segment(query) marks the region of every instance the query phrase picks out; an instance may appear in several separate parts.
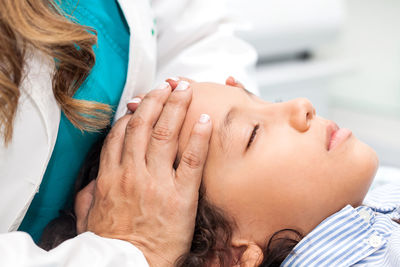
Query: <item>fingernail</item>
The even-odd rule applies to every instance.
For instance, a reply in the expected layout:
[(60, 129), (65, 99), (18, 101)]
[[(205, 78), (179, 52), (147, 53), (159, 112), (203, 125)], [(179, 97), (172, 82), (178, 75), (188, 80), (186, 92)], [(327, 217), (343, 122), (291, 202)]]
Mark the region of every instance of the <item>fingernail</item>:
[(140, 98), (136, 97), (134, 98), (129, 101), (128, 100), (128, 105), (130, 103), (139, 104), (142, 100)]
[(171, 77), (167, 79), (168, 81), (168, 79), (171, 80), (178, 82), (179, 80), (179, 78), (175, 77)]
[(201, 114), (200, 119), (199, 117), (199, 122), (204, 124), (209, 122), (210, 120), (210, 116), (207, 114)]
[(169, 87), (169, 83), (165, 82), (164, 82), (160, 84), (156, 89), (160, 90), (167, 89)]
[(133, 114), (133, 112), (132, 111), (128, 109), (126, 113), (128, 115), (129, 114)]
[(180, 81), (178, 85), (175, 90), (177, 91), (181, 91), (185, 90), (189, 87), (189, 83), (185, 81)]

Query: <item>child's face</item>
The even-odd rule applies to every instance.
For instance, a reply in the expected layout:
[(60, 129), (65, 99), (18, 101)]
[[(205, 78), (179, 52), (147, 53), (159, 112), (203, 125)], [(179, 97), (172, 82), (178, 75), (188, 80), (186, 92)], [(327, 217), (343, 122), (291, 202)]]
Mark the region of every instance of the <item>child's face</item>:
[[(179, 148), (181, 152), (187, 141), (191, 128), (202, 112), (210, 115), (213, 123), (213, 131), (203, 181), (209, 201), (222, 209), (236, 220), (237, 226), (234, 234), (238, 238), (245, 238), (262, 245), (272, 233), (285, 228), (300, 229), (305, 235), (324, 219), (348, 204), (355, 206), (360, 205), (374, 176), (378, 162), (374, 151), (352, 135), (333, 149), (327, 150), (327, 128), (330, 121), (317, 116), (310, 102), (304, 99), (300, 99), (281, 103), (270, 103), (248, 94), (242, 89), (210, 83), (194, 83), (192, 102), (182, 129)], [(254, 138), (251, 144), (247, 149), (252, 134)], [(257, 124), (258, 129), (254, 137), (254, 128)]]

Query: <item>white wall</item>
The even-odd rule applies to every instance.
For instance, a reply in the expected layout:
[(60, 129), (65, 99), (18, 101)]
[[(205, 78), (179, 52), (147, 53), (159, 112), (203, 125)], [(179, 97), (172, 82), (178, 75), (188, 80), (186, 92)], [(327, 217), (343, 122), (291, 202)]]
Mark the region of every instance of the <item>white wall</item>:
[(370, 113), (400, 118), (400, 0), (347, 0), (347, 19), (340, 40), (322, 50), (318, 56), (343, 58), (354, 61), (355, 67), (354, 72), (334, 82), (330, 90), (334, 105)]
[(335, 79), (328, 85), (330, 94), (331, 112), (331, 118), (339, 123), (340, 127), (349, 127), (361, 139), (373, 147), (378, 153), (382, 164), (392, 165), (400, 167), (400, 0), (346, 0), (347, 12), (347, 20), (339, 40), (321, 49), (318, 54), (319, 58), (340, 58), (352, 61), (354, 66), (353, 71), (346, 75)]

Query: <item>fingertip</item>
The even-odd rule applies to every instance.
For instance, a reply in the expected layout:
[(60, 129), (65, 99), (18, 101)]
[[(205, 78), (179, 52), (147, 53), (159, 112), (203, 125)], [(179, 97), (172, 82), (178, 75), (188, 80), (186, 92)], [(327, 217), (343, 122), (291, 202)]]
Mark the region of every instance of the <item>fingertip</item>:
[(138, 108), (139, 104), (135, 103), (128, 103), (127, 106), (128, 109), (127, 114), (131, 114)]
[(167, 78), (167, 80), (176, 81), (174, 82), (179, 82), (180, 78), (178, 77), (171, 77)]
[(172, 90), (175, 90), (176, 86), (177, 87), (179, 83), (179, 78), (173, 77), (169, 78), (167, 78), (166, 81), (171, 87)]
[(195, 192), (198, 192), (201, 182), (203, 171), (206, 161), (208, 153), (210, 140), (212, 131), (212, 124), (210, 116), (207, 114), (201, 114), (197, 122), (193, 128), (187, 145), (179, 159), (179, 164), (177, 170), (177, 178), (189, 191), (191, 195)]
[(236, 79), (234, 77), (230, 76), (226, 79), (226, 85), (230, 85), (232, 86), (236, 84)]
[(170, 84), (167, 82), (165, 81), (163, 82), (154, 89), (156, 90), (163, 90), (170, 89)]
[(210, 122), (210, 116), (207, 114), (201, 114), (199, 119), (199, 123), (205, 124)]
[(196, 147), (197, 149), (202, 148), (206, 148), (202, 145), (208, 142), (211, 136), (212, 128), (212, 123), (211, 119), (209, 115), (205, 113), (201, 114), (198, 120), (194, 125), (191, 132), (188, 143), (188, 147), (192, 147), (192, 148)]
[(190, 83), (186, 81), (180, 81), (175, 89), (177, 91), (183, 91), (187, 90), (190, 86)]
[(128, 104), (132, 103), (133, 104), (139, 104), (142, 100), (142, 99), (138, 97), (134, 97), (134, 98), (128, 101)]
[(132, 113), (137, 109), (140, 104), (142, 100), (142, 97), (135, 97), (133, 98), (127, 102), (127, 107), (128, 109), (127, 114), (131, 114)]
[(208, 114), (202, 113), (204, 114), (201, 114), (196, 125), (194, 126), (193, 131), (194, 134), (198, 134), (206, 136), (208, 136), (211, 134), (212, 124), (211, 126), (212, 122), (210, 117)]

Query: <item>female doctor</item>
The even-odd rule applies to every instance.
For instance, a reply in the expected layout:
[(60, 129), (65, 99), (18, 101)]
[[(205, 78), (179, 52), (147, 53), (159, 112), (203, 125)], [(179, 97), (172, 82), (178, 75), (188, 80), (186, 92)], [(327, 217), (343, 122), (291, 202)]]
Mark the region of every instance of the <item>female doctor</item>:
[[(165, 0), (161, 1), (125, 0), (79, 0), (57, 1), (58, 5), (50, 1), (18, 0), (4, 0), (0, 5), (0, 65), (0, 121), (1, 125), (0, 152), (0, 230), (1, 266), (75, 265), (118, 266), (134, 263), (138, 266), (146, 266), (146, 259), (153, 265), (158, 265), (157, 258), (164, 259), (168, 257), (157, 253), (163, 246), (145, 245), (120, 234), (103, 232), (106, 219), (96, 225), (94, 219), (89, 230), (99, 235), (88, 232), (63, 244), (53, 251), (45, 252), (36, 247), (30, 236), (16, 230), (28, 232), (37, 241), (43, 227), (66, 205), (73, 190), (74, 178), (91, 145), (101, 136), (97, 131), (109, 123), (110, 113), (115, 121), (127, 113), (126, 104), (136, 95), (144, 93), (167, 77), (179, 75), (201, 80), (219, 81), (231, 74), (246, 81), (246, 68), (252, 66), (256, 57), (254, 52), (248, 45), (232, 36), (232, 30), (225, 16), (224, 1), (200, 0)], [(130, 124), (131, 119), (122, 119), (112, 139), (124, 139), (125, 127)], [(110, 216), (102, 204), (93, 205), (92, 218)], [(191, 94), (190, 88), (183, 93), (175, 90), (168, 99), (181, 98), (189, 101)], [(188, 217), (183, 211), (181, 217), (170, 220), (166, 226), (177, 225)], [(97, 32), (97, 40), (88, 30), (69, 21), (90, 27)], [(97, 191), (101, 185), (96, 187), (96, 199), (98, 203), (107, 203)], [(118, 203), (118, 194), (114, 192), (111, 202)], [(143, 104), (144, 115), (147, 106), (152, 106), (150, 100)], [(175, 114), (172, 109), (161, 114)], [(111, 108), (116, 107), (116, 112), (112, 115)], [(127, 211), (120, 208), (120, 215)], [(116, 150), (111, 144), (108, 150)], [(111, 185), (105, 182), (104, 189)], [(166, 230), (161, 227), (159, 233)]]

